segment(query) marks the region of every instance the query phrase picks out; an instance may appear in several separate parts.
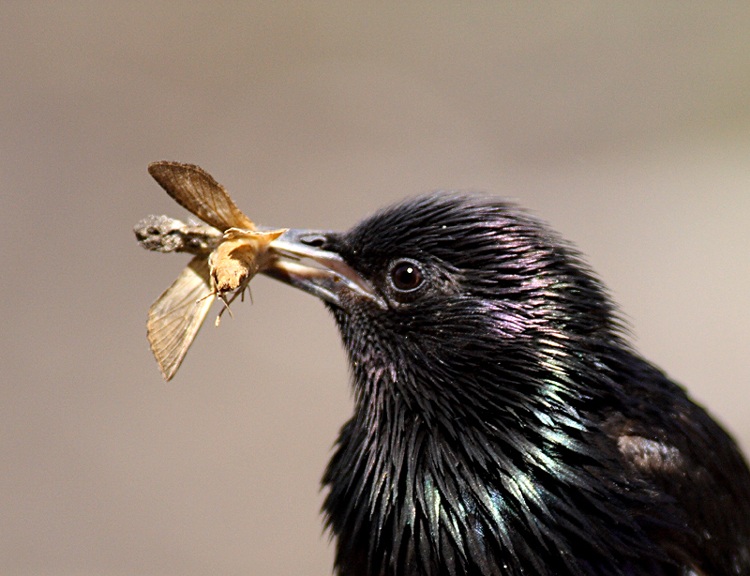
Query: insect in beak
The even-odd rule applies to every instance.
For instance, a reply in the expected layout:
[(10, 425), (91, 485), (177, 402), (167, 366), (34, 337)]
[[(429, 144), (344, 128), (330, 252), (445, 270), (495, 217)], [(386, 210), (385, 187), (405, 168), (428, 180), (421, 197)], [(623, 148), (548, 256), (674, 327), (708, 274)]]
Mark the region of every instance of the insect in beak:
[(189, 252), (195, 256), (170, 287), (158, 297), (149, 310), (147, 325), (147, 336), (153, 353), (165, 379), (170, 380), (175, 374), (204, 321), (215, 298), (222, 300), (225, 306), (217, 317), (217, 326), (222, 314), (238, 296), (242, 295), (253, 277), (271, 263), (272, 257), (268, 246), (286, 230), (260, 230), (235, 204), (225, 189), (209, 174), (199, 167), (194, 165), (163, 161), (152, 163), (148, 171), (173, 199), (203, 221), (207, 225), (191, 225), (163, 216), (150, 216), (139, 223), (134, 230), (139, 243), (145, 248), (161, 252)]

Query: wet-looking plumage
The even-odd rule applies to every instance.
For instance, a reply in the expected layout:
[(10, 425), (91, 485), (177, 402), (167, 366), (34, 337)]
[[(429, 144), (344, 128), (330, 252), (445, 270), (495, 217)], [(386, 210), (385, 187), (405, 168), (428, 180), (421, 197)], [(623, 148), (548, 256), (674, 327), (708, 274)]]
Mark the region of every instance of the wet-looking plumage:
[(682, 389), (631, 349), (607, 294), (576, 253), (546, 226), (509, 204), (477, 195), (439, 194), (412, 199), (377, 213), (346, 233), (298, 233), (289, 243), (336, 267), (336, 278), (301, 274), (295, 268), (271, 270), (269, 274), (316, 294), (327, 302), (339, 327), (350, 363), (355, 396), (354, 415), (343, 428), (324, 480), (328, 494), (323, 509), (336, 543), (336, 569), (344, 576), (573, 575), (750, 575), (750, 474), (733, 441)]

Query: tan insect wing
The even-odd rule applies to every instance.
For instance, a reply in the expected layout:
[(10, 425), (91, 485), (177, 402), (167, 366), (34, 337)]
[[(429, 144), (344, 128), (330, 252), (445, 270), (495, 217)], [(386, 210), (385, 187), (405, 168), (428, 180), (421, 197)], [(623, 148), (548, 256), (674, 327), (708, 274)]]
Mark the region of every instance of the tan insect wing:
[(214, 300), (211, 286), (209, 265), (206, 256), (196, 256), (180, 274), (170, 287), (153, 303), (149, 310), (147, 325), (147, 334), (151, 349), (156, 359), (164, 378), (168, 381), (174, 376), (199, 330)]
[(196, 165), (165, 161), (150, 163), (148, 170), (151, 175), (174, 200), (208, 224), (222, 231), (232, 227), (255, 230), (254, 224), (235, 204), (223, 186), (204, 170)]

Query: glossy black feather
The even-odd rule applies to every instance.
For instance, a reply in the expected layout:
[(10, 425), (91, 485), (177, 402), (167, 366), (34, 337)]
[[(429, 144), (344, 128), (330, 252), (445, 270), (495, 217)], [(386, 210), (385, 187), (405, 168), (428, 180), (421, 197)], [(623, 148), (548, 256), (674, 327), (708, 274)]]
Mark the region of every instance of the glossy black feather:
[[(343, 428), (325, 477), (327, 522), (337, 541), (336, 568), (345, 576), (574, 575), (750, 575), (750, 473), (732, 440), (683, 390), (631, 350), (604, 289), (573, 250), (546, 226), (509, 204), (479, 196), (439, 194), (408, 201), (377, 213), (347, 233), (327, 235), (324, 248), (339, 253), (389, 304), (385, 311), (355, 293), (343, 294), (340, 305), (330, 305), (350, 360), (355, 393), (355, 414)], [(400, 293), (389, 278), (390, 265), (401, 258), (416, 263), (425, 278), (420, 288)]]

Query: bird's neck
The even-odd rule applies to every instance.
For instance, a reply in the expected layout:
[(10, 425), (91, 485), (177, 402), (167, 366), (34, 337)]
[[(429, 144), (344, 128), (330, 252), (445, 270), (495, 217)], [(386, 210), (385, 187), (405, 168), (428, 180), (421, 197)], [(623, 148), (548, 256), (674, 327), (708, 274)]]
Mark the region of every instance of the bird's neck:
[[(622, 503), (615, 497), (601, 504), (600, 494), (614, 494), (613, 480), (595, 472), (598, 466), (572, 428), (564, 432), (556, 425), (506, 428), (488, 427), (484, 422), (450, 422), (442, 418), (426, 418), (423, 407), (416, 409), (379, 384), (382, 397), (359, 396), (355, 415), (342, 430), (336, 450), (323, 480), (329, 491), (324, 507), (329, 527), (337, 539), (337, 564), (340, 574), (404, 576), (438, 574), (549, 574), (546, 567), (537, 565), (539, 556), (533, 550), (554, 549), (561, 562), (584, 548), (595, 561), (610, 544), (597, 541), (596, 530), (604, 534), (609, 523), (620, 521)], [(619, 546), (638, 536), (627, 532), (638, 528), (625, 526)], [(575, 565), (554, 574), (589, 574)], [(592, 500), (600, 507), (584, 518), (577, 510), (590, 509)], [(501, 571), (498, 567), (503, 563), (511, 569)]]

